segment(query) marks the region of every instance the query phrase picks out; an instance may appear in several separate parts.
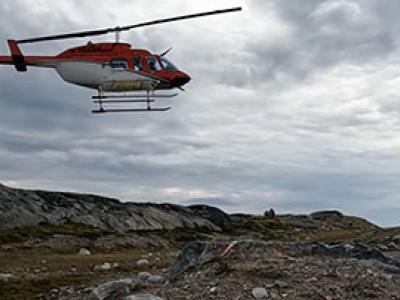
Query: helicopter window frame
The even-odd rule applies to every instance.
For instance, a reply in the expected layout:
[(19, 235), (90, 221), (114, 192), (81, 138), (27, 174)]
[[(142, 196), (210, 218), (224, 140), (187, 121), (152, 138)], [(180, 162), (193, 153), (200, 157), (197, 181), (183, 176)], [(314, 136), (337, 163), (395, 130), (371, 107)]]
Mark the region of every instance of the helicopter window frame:
[(162, 66), (157, 57), (153, 56), (147, 56), (146, 60), (147, 64), (148, 67), (150, 71), (159, 71), (163, 70)]
[(124, 58), (112, 58), (110, 61), (110, 65), (112, 69), (121, 70), (127, 70), (128, 68), (128, 61)]
[(178, 69), (171, 61), (163, 57), (161, 57), (160, 60), (161, 66), (162, 66), (164, 70), (177, 71)]
[(142, 72), (144, 70), (144, 66), (142, 57), (140, 56), (133, 56), (132, 59), (133, 70), (136, 71)]

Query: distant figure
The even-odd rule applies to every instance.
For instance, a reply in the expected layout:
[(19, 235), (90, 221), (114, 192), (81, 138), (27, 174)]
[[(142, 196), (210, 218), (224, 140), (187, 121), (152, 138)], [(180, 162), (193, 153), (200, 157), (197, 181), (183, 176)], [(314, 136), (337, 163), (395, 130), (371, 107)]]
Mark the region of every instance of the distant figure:
[(269, 211), (265, 211), (264, 216), (268, 218), (275, 218), (276, 214), (273, 208), (272, 207)]

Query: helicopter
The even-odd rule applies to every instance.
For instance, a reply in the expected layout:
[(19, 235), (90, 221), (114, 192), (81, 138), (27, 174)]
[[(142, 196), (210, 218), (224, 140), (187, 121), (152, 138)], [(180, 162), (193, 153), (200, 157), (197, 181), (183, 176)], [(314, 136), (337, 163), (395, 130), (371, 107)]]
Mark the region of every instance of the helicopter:
[[(191, 80), (190, 76), (181, 70), (165, 56), (172, 50), (172, 47), (160, 54), (154, 54), (147, 50), (132, 48), (132, 44), (119, 42), (121, 32), (147, 26), (195, 18), (240, 11), (241, 7), (230, 8), (155, 20), (126, 26), (69, 33), (18, 40), (11, 39), (7, 41), (12, 56), (0, 56), (0, 64), (7, 65), (13, 65), (18, 72), (26, 72), (28, 67), (38, 67), (55, 69), (62, 79), (69, 83), (91, 89), (97, 90), (97, 95), (92, 96), (93, 102), (96, 106), (91, 113), (100, 114), (111, 112), (157, 112), (168, 111), (172, 107), (152, 107), (152, 103), (157, 99), (166, 99), (175, 97), (179, 93), (157, 94), (156, 91), (179, 89), (184, 91), (183, 86)], [(94, 43), (89, 41), (86, 45), (70, 48), (55, 56), (25, 56), (18, 45), (23, 44), (102, 35), (115, 32), (115, 42)], [(135, 107), (131, 108), (122, 107), (118, 105), (127, 103), (146, 103), (144, 108)]]

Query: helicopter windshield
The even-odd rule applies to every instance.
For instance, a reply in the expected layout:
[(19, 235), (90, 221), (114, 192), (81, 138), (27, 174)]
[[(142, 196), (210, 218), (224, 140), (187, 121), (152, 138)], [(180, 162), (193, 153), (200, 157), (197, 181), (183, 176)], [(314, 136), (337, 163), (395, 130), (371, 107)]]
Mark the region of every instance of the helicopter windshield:
[(160, 58), (160, 59), (163, 69), (168, 70), (178, 70), (178, 68), (171, 62), (167, 59), (165, 58)]
[(153, 56), (149, 56), (148, 58), (147, 56), (147, 62), (150, 70), (153, 71), (160, 71), (161, 69), (161, 67), (157, 59)]

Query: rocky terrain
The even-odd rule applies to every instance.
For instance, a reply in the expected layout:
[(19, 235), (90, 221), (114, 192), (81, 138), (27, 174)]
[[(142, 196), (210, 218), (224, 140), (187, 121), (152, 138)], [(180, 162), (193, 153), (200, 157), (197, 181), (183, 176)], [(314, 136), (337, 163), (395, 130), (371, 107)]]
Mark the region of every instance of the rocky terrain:
[(228, 214), (216, 208), (200, 204), (187, 207), (169, 204), (125, 203), (100, 196), (14, 189), (0, 185), (0, 299), (87, 299), (92, 300), (131, 299), (317, 299), (400, 299), (400, 228), (381, 228), (361, 218), (344, 215), (337, 211), (324, 211), (303, 215), (281, 215), (269, 210), (259, 215)]

